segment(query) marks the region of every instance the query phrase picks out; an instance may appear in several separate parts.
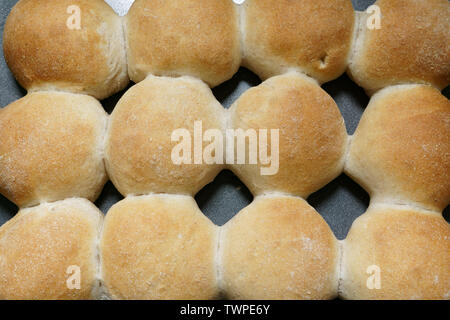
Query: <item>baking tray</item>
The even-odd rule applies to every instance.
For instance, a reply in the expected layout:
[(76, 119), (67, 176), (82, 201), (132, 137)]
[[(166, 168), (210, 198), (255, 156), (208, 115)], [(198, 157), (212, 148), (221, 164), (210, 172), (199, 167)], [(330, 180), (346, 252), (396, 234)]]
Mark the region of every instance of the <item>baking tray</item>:
[[(365, 212), (369, 204), (369, 196), (364, 190), (344, 174), (342, 174), (329, 184), (308, 198), (309, 203), (320, 213), (329, 225), (338, 239), (345, 238), (352, 223), (356, 218)], [(200, 208), (208, 218), (218, 225), (223, 225), (244, 207), (252, 201), (253, 197), (243, 183), (230, 171), (222, 171), (213, 182), (203, 188), (195, 197)], [(352, 82), (348, 76), (344, 75), (339, 78), (322, 86), (335, 100), (345, 120), (348, 133), (352, 135), (369, 100), (369, 99), (362, 89)], [(249, 88), (257, 85), (261, 82), (258, 77), (242, 67), (233, 78), (220, 86), (213, 89), (216, 98), (227, 108), (245, 91)], [(0, 108), (24, 96), (26, 92), (17, 83), (7, 67), (1, 51), (0, 56)], [(108, 182), (99, 198), (95, 203), (105, 214), (111, 206), (123, 198), (114, 187), (111, 182)], [(17, 213), (17, 207), (9, 201), (0, 195), (0, 226), (11, 218)], [(1, 0), (0, 7), (0, 26), (2, 35), (5, 21), (11, 9), (18, 0)], [(106, 0), (120, 16), (125, 15), (134, 0)], [(125, 91), (103, 101), (102, 104), (107, 112), (111, 113), (115, 105)], [(355, 9), (362, 11), (375, 2), (375, 0), (352, 0)], [(444, 211), (444, 217), (449, 221), (449, 207)], [(444, 92), (448, 99), (450, 90), (448, 88)]]

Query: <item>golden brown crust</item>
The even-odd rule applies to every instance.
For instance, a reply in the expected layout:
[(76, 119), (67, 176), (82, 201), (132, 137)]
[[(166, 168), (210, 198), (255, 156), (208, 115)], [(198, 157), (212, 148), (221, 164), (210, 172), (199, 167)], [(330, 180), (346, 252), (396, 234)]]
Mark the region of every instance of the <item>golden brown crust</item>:
[(353, 79), (370, 93), (389, 85), (409, 83), (428, 83), (442, 89), (450, 84), (450, 3), (446, 0), (378, 0), (375, 4), (381, 9), (381, 29), (375, 29), (371, 30), (366, 27), (368, 14), (361, 14), (361, 21), (359, 39), (349, 66), (349, 72)]
[[(279, 129), (279, 171), (274, 175), (261, 175), (261, 167), (267, 167), (258, 161), (259, 165), (233, 165), (232, 169), (255, 195), (270, 191), (275, 191), (306, 197), (320, 188), (340, 174), (343, 167), (343, 159), (347, 142), (347, 135), (343, 119), (336, 104), (331, 97), (310, 79), (296, 73), (292, 73), (281, 76), (273, 77), (262, 84), (245, 92), (235, 103), (231, 108), (231, 124), (233, 128), (250, 129)], [(268, 139), (268, 149), (270, 152), (272, 140)], [(248, 151), (248, 140), (246, 143)]]
[[(419, 212), (407, 209), (403, 209), (383, 208), (373, 208), (354, 222), (344, 244), (344, 252), (342, 266), (342, 281), (340, 287), (342, 297), (348, 299), (450, 299), (450, 225), (438, 214)], [(374, 270), (367, 274), (367, 268), (373, 265), (379, 267), (381, 289), (369, 289), (367, 285), (368, 278), (375, 275)]]
[(380, 201), (395, 203), (406, 203), (413, 202), (429, 209), (442, 211), (450, 200), (450, 183), (448, 176), (450, 169), (450, 101), (440, 94), (438, 90), (428, 86), (413, 85), (387, 88), (381, 91), (374, 96), (366, 110), (354, 135), (346, 165), (346, 172), (371, 193), (372, 197)]
[(339, 254), (337, 241), (329, 227), (319, 214), (303, 200), (299, 198), (279, 196), (265, 196), (256, 198), (254, 202), (242, 211), (225, 225), (221, 238), (222, 254), (222, 282), (228, 297), (234, 299), (330, 299), (337, 295), (337, 278)]
[(95, 200), (107, 179), (103, 161), (103, 142), (107, 124), (107, 115), (98, 101), (91, 97), (84, 95), (54, 92), (41, 92), (30, 94), (23, 98), (0, 110), (0, 192), (20, 207), (32, 206), (47, 201), (62, 200), (69, 197), (81, 197)]
[(354, 13), (351, 2), (347, 0), (277, 0), (247, 0), (243, 5), (242, 31), (244, 35), (244, 64), (259, 75), (263, 79), (294, 69), (305, 73), (315, 78), (321, 82), (329, 81), (336, 78), (344, 72), (347, 66), (347, 59), (350, 49), (354, 25)]
[[(5, 58), (11, 70), (21, 85), (28, 90), (34, 91), (53, 88), (91, 95), (99, 99), (103, 99), (124, 88), (128, 82), (125, 46), (121, 20), (103, 0), (21, 0), (13, 8), (6, 22), (3, 41)], [(71, 15), (68, 11), (68, 7), (76, 5), (80, 9), (81, 21), (81, 30), (68, 29), (67, 22)]]
[(142, 81), (148, 74), (167, 76), (189, 75), (201, 79), (213, 87), (231, 78), (240, 65), (240, 48), (237, 11), (231, 0), (180, 0), (162, 1), (136, 0), (126, 17), (126, 24), (129, 70), (130, 78), (136, 82)]
[[(91, 203), (83, 199), (71, 199), (52, 203), (48, 203), (35, 207), (21, 210), (15, 217), (0, 228), (0, 299), (86, 299), (93, 298), (91, 294), (95, 286), (98, 265), (97, 248), (97, 242), (103, 217), (100, 211)], [(77, 276), (70, 266), (80, 267), (80, 289), (73, 288), (72, 276)]]
[(116, 299), (213, 299), (217, 294), (215, 263), (215, 253), (217, 232), (216, 228), (199, 210), (193, 198), (185, 196), (154, 195), (128, 198), (113, 206), (107, 214), (101, 240), (102, 274), (109, 296)]
[[(172, 142), (171, 138), (174, 130), (182, 128), (188, 129), (194, 140), (194, 121), (202, 121), (203, 132), (209, 129), (223, 130), (225, 119), (224, 110), (214, 97), (208, 87), (200, 81), (190, 77), (171, 78), (150, 77), (131, 88), (121, 99), (112, 114), (106, 144), (106, 163), (108, 172), (117, 189), (124, 195), (134, 194), (163, 193), (176, 193), (193, 195), (214, 178), (221, 169), (222, 165), (194, 164), (186, 164), (176, 165), (171, 158), (172, 150), (179, 142)], [(190, 160), (194, 161), (194, 152)], [(204, 147), (210, 143), (203, 142)]]

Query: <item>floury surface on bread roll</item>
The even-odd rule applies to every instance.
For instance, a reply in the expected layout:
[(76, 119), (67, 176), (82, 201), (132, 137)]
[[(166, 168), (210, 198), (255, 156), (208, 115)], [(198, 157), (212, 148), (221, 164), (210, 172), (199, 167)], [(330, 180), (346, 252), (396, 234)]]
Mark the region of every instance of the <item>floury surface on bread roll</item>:
[(107, 123), (107, 115), (98, 101), (91, 97), (86, 95), (55, 92), (32, 93), (0, 110), (0, 192), (20, 207), (32, 206), (43, 202), (61, 200), (72, 197), (80, 197), (95, 200), (107, 179), (103, 161), (103, 145)]
[(16, 216), (0, 228), (0, 299), (32, 299), (36, 300), (59, 299), (85, 299), (96, 298), (96, 293), (98, 289), (98, 240), (103, 217), (100, 211), (91, 203), (84, 199), (68, 199), (63, 201), (42, 204), (36, 207), (21, 210)]
[(297, 70), (317, 79), (321, 83), (335, 79), (345, 71), (352, 41), (355, 14), (350, 0), (246, 0), (242, 6), (241, 15), (241, 29), (244, 47), (243, 65), (247, 67), (259, 75), (262, 79), (281, 74), (289, 70)]
[(386, 206), (374, 206), (354, 222), (344, 243), (340, 291), (342, 297), (348, 299), (450, 299), (450, 227), (440, 214)]
[(102, 274), (107, 292), (112, 299), (211, 299), (216, 297), (218, 293), (216, 278), (216, 261), (217, 229), (199, 210), (193, 198), (187, 196), (167, 195), (149, 195), (151, 196), (129, 197), (113, 206), (107, 214), (101, 240)]
[[(256, 164), (235, 164), (231, 168), (248, 187), (253, 194), (257, 195), (273, 191), (301, 196), (305, 198), (329, 182), (341, 173), (344, 165), (344, 155), (348, 141), (344, 121), (336, 104), (330, 96), (311, 79), (298, 73), (294, 72), (268, 79), (260, 85), (245, 92), (233, 105), (230, 110), (231, 126), (246, 131), (250, 129), (258, 130), (262, 129), (273, 130), (279, 130), (279, 148), (272, 148), (272, 144), (278, 142), (272, 138), (267, 140), (267, 147), (272, 163), (278, 157), (279, 167), (277, 172), (272, 175), (262, 175), (260, 169), (267, 166), (260, 161)], [(246, 151), (250, 149), (249, 138), (246, 142)]]
[(231, 78), (238, 70), (241, 57), (239, 35), (239, 23), (237, 10), (231, 0), (135, 0), (126, 18), (126, 26), (129, 72), (130, 78), (135, 82), (141, 81), (149, 74), (161, 76), (178, 76), (187, 75), (199, 78), (213, 87)]
[(450, 182), (448, 176), (450, 169), (450, 101), (436, 89), (423, 85), (405, 85), (391, 87), (380, 91), (373, 97), (361, 119), (360, 123), (353, 137), (345, 169), (347, 173), (366, 189), (374, 201), (404, 204), (412, 203), (430, 210), (442, 211), (450, 202)]
[(338, 243), (331, 230), (321, 216), (301, 198), (282, 196), (264, 196), (256, 198), (252, 204), (244, 209), (224, 226), (221, 231), (220, 252), (219, 262), (222, 267), (220, 278), (227, 297), (233, 299), (330, 299), (337, 296), (339, 253)]
[[(137, 195), (152, 193), (171, 193), (193, 195), (214, 178), (223, 166), (219, 164), (208, 164), (203, 161), (203, 147), (200, 153), (200, 164), (196, 164), (194, 145), (196, 122), (201, 134), (210, 129), (224, 131), (226, 119), (225, 111), (207, 86), (199, 80), (189, 77), (174, 78), (149, 76), (146, 80), (132, 87), (121, 99), (112, 113), (106, 144), (106, 166), (111, 179), (118, 190), (125, 196), (131, 194)], [(176, 146), (183, 141), (190, 144), (191, 156), (187, 158), (185, 163), (179, 163), (173, 159), (172, 155)], [(179, 131), (184, 131), (190, 136), (182, 138), (172, 135)], [(210, 143), (200, 140), (198, 146), (206, 147)], [(187, 156), (187, 149), (180, 154)]]
[(381, 9), (380, 29), (368, 29), (367, 24), (370, 14), (359, 13), (359, 30), (357, 39), (354, 45), (353, 52), (349, 65), (349, 75), (370, 94), (382, 88), (395, 84), (416, 83), (430, 84), (440, 89), (445, 88), (450, 82), (450, 2), (446, 0), (379, 0), (374, 3)]
[(109, 6), (102, 0), (20, 0), (12, 10), (6, 22), (3, 37), (4, 54), (8, 65), (16, 78), (23, 87), (31, 92), (44, 89), (54, 89), (91, 95), (99, 99), (103, 99), (124, 88), (128, 82), (125, 42), (121, 20)]

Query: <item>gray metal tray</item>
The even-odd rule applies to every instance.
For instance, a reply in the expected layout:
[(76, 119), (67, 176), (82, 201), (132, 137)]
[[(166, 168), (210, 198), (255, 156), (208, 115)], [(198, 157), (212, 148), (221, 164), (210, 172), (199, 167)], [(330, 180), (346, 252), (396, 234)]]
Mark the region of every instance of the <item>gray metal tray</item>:
[[(309, 203), (321, 214), (330, 226), (338, 239), (344, 239), (352, 223), (358, 216), (364, 213), (369, 203), (369, 198), (366, 192), (343, 173), (328, 185), (308, 198)], [(253, 197), (243, 183), (229, 171), (222, 171), (216, 179), (197, 194), (196, 199), (203, 212), (216, 224), (222, 225), (230, 219), (241, 209), (250, 203)], [(363, 111), (369, 100), (364, 91), (350, 80), (347, 76), (343, 75), (338, 79), (322, 86), (336, 101), (346, 122), (348, 133), (352, 134), (356, 128)], [(229, 81), (212, 90), (224, 107), (229, 107), (245, 90), (260, 83), (259, 78), (242, 67), (237, 74)], [(5, 63), (3, 53), (0, 53), (0, 108), (24, 96), (26, 92), (16, 82)], [(115, 203), (123, 198), (109, 181), (95, 204), (105, 213)], [(0, 226), (13, 217), (17, 211), (16, 206), (0, 195)], [(0, 4), (0, 30), (2, 34), (6, 17), (17, 0), (2, 0)], [(134, 0), (106, 0), (118, 14), (125, 15)], [(124, 92), (122, 92), (101, 102), (109, 114)], [(375, 0), (352, 0), (355, 9), (362, 11), (375, 2)], [(444, 213), (444, 217), (449, 221), (449, 207)], [(448, 87), (443, 93), (448, 97), (450, 92)]]

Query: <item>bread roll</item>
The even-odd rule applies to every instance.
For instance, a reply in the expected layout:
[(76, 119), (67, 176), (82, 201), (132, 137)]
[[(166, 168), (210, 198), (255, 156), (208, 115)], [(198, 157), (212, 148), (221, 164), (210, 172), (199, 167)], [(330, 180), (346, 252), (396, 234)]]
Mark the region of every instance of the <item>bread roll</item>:
[(103, 144), (107, 123), (107, 115), (98, 101), (91, 97), (84, 95), (55, 92), (32, 93), (0, 110), (0, 189), (1, 193), (20, 207), (32, 206), (47, 201), (54, 201), (72, 197), (80, 197), (95, 200), (107, 179), (103, 161)]
[(125, 44), (121, 20), (103, 0), (20, 0), (11, 11), (5, 25), (3, 40), (5, 58), (8, 65), (18, 81), (25, 89), (32, 91), (54, 89), (91, 95), (99, 99), (103, 99), (124, 88), (128, 84)]
[(438, 90), (428, 86), (418, 85), (405, 85), (387, 88), (374, 95), (366, 110), (354, 135), (346, 164), (346, 172), (367, 190), (375, 201), (383, 202), (406, 204), (412, 203), (431, 210), (442, 211), (448, 204), (450, 200), (450, 183), (448, 176), (450, 169), (450, 101), (440, 94)]
[(229, 79), (237, 72), (241, 60), (237, 9), (234, 6), (232, 0), (173, 0), (169, 1), (157, 0), (136, 0), (126, 17), (126, 26), (129, 72), (130, 78), (135, 82), (140, 82), (149, 74), (164, 76), (173, 76), (188, 75), (199, 78), (213, 87)]
[(101, 240), (102, 273), (106, 288), (111, 298), (121, 299), (213, 299), (217, 294), (215, 263), (217, 240), (217, 229), (199, 210), (193, 198), (185, 196), (165, 195), (154, 195), (127, 198), (113, 206), (107, 214)]
[(360, 13), (358, 36), (349, 65), (349, 73), (356, 83), (363, 87), (370, 94), (382, 88), (395, 84), (416, 83), (430, 84), (440, 89), (444, 88), (450, 84), (450, 4), (448, 0), (379, 0), (374, 3), (381, 9), (380, 29), (369, 29), (367, 25), (374, 13)]
[[(123, 195), (157, 193), (175, 193), (193, 195), (214, 178), (222, 168), (221, 164), (207, 164), (201, 159), (202, 164), (195, 164), (194, 137), (194, 126), (196, 121), (201, 121), (201, 133), (209, 129), (224, 130), (226, 118), (224, 110), (214, 97), (209, 88), (202, 82), (191, 77), (171, 78), (161, 78), (151, 76), (144, 81), (134, 86), (124, 95), (115, 108), (112, 114), (106, 145), (106, 163), (109, 174), (116, 187)], [(191, 155), (186, 163), (177, 164), (172, 158), (173, 149), (183, 141), (188, 141), (191, 145)], [(178, 129), (185, 129), (189, 131), (191, 139), (172, 140), (172, 133)], [(207, 147), (208, 142), (199, 142), (198, 146)]]
[[(348, 299), (450, 299), (450, 227), (440, 214), (393, 207), (379, 206), (370, 208), (368, 212), (355, 220), (345, 241), (341, 275), (342, 279), (340, 287), (342, 297)], [(379, 278), (379, 290), (375, 285)]]
[(335, 79), (345, 71), (352, 40), (354, 25), (354, 13), (351, 0), (246, 0), (243, 5), (241, 23), (244, 47), (243, 65), (255, 72), (263, 79), (292, 70), (301, 71), (315, 78), (320, 82), (325, 82)]
[(224, 226), (221, 236), (221, 279), (228, 298), (237, 299), (329, 299), (337, 295), (339, 255), (338, 243), (330, 228), (316, 211), (300, 198), (284, 196), (265, 196), (256, 198), (252, 204), (244, 209)]
[(0, 299), (59, 299), (84, 299), (95, 298), (98, 287), (98, 251), (97, 244), (103, 216), (99, 210), (91, 203), (84, 199), (69, 199), (53, 203), (45, 203), (35, 207), (21, 210), (16, 216), (0, 228)]
[[(262, 174), (261, 168), (271, 167), (262, 162), (260, 156), (257, 164), (238, 164), (233, 165), (232, 169), (247, 186), (253, 194), (257, 195), (270, 191), (274, 191), (306, 197), (319, 189), (341, 173), (347, 141), (346, 131), (343, 119), (336, 104), (331, 97), (312, 80), (298, 73), (291, 73), (271, 78), (262, 84), (247, 91), (234, 103), (230, 110), (231, 114), (231, 126), (235, 129), (249, 130), (272, 129), (279, 129), (279, 167), (276, 174)], [(273, 135), (267, 139), (267, 150), (270, 151), (275, 140)], [(246, 139), (246, 151), (252, 147)]]

